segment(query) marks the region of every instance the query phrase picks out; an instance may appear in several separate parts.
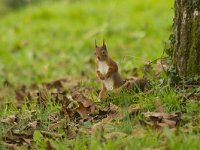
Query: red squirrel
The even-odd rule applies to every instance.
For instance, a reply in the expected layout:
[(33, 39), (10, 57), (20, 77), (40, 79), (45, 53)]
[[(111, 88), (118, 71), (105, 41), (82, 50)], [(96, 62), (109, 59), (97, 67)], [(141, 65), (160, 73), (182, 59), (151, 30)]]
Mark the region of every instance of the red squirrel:
[(106, 44), (105, 45), (105, 41), (103, 41), (103, 45), (98, 47), (95, 40), (95, 46), (96, 52), (95, 50), (96, 60), (97, 67), (96, 69), (96, 73), (99, 78), (102, 82), (102, 88), (99, 94), (99, 99), (102, 99), (105, 92), (111, 90), (121, 87), (123, 85), (123, 81), (118, 71), (118, 66), (116, 62), (109, 57)]

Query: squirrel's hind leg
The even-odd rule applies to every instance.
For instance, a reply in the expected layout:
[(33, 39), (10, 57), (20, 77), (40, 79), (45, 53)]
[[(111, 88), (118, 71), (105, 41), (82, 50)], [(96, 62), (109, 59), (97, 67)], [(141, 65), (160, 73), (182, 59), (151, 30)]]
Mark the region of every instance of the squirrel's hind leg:
[(101, 99), (103, 98), (104, 94), (107, 90), (104, 84), (102, 84), (102, 88), (99, 94), (98, 98)]

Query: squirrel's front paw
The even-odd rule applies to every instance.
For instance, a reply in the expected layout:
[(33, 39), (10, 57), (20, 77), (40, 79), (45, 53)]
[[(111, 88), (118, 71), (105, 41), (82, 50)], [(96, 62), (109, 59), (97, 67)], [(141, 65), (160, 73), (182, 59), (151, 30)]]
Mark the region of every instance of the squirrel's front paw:
[(97, 71), (97, 73), (98, 77), (102, 80), (106, 80), (105, 79), (104, 75), (99, 72), (101, 71)]
[(98, 77), (102, 80), (105, 80), (105, 77), (102, 75), (101, 75)]
[(106, 79), (110, 77), (110, 75), (106, 74), (105, 77)]

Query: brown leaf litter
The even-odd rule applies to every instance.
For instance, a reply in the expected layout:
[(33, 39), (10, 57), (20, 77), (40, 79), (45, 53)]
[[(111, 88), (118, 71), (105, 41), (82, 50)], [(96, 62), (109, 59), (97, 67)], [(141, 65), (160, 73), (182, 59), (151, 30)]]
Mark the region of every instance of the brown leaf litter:
[[(123, 108), (117, 106), (111, 103), (103, 107), (95, 103), (89, 98), (87, 96), (91, 89), (86, 89), (88, 88), (81, 89), (79, 81), (73, 80), (67, 78), (63, 78), (49, 83), (44, 83), (40, 85), (22, 86), (15, 91), (15, 95), (19, 108), (25, 101), (35, 101), (44, 107), (47, 107), (49, 101), (59, 104), (61, 106), (59, 115), (53, 113), (48, 115), (47, 118), (50, 123), (48, 126), (48, 131), (42, 130), (40, 124), (40, 120), (33, 120), (36, 112), (33, 110), (27, 110), (16, 115), (11, 115), (6, 118), (1, 119), (1, 122), (5, 124), (10, 124), (10, 129), (3, 138), (2, 145), (13, 148), (24, 145), (28, 147), (33, 147), (33, 135), (34, 131), (40, 129), (41, 135), (51, 138), (58, 138), (67, 137), (68, 139), (72, 139), (76, 137), (76, 135), (82, 132), (89, 134), (95, 135), (97, 133), (105, 131), (105, 126), (114, 122), (118, 122), (124, 118), (137, 115), (142, 109), (140, 105), (136, 104), (132, 104), (126, 109), (127, 113), (124, 113)], [(171, 128), (177, 126), (181, 119), (181, 114), (175, 113), (165, 113), (165, 109), (158, 100), (155, 102), (158, 112), (148, 112), (144, 113), (145, 119), (141, 121), (141, 124), (148, 126), (161, 128), (166, 126)], [(109, 140), (109, 139), (113, 140), (117, 138), (122, 138), (127, 136), (127, 134), (119, 132), (106, 132), (104, 139)], [(141, 86), (140, 88), (144, 89), (147, 84), (147, 79), (132, 79), (132, 78), (128, 80), (133, 82), (134, 84), (126, 85), (132, 87), (133, 86)], [(18, 124), (20, 119), (24, 121), (23, 128), (24, 133), (20, 132), (16, 132), (16, 127)], [(87, 127), (83, 130), (82, 125), (87, 122), (91, 123), (91, 126)], [(54, 149), (50, 142), (46, 142), (46, 148)], [(61, 128), (65, 131), (62, 133), (57, 133), (57, 129)], [(30, 132), (25, 132), (26, 129)]]
[[(104, 109), (98, 106), (90, 99), (85, 96), (90, 90), (80, 88), (80, 83), (74, 80), (70, 80), (67, 78), (63, 78), (52, 82), (39, 85), (34, 84), (28, 87), (26, 86), (22, 86), (15, 91), (15, 97), (17, 101), (19, 108), (26, 101), (34, 101), (46, 108), (49, 101), (57, 103), (61, 105), (60, 113), (60, 117), (58, 117), (58, 114), (51, 114), (47, 117), (50, 122), (48, 127), (49, 131), (40, 130), (41, 134), (50, 138), (61, 138), (65, 136), (70, 139), (73, 139), (79, 131), (80, 125), (86, 121), (90, 121), (91, 123), (95, 123), (100, 121), (104, 118), (108, 117), (108, 114), (112, 114), (114, 111), (113, 105), (108, 106), (108, 108)], [(0, 121), (5, 124), (10, 124), (8, 131), (3, 138), (2, 145), (9, 147), (15, 148), (17, 146), (23, 146), (32, 147), (33, 137), (34, 131), (40, 129), (40, 120), (33, 120), (36, 112), (33, 110), (26, 110), (15, 115), (11, 115), (5, 118), (2, 118)], [(63, 128), (66, 131), (63, 133), (57, 133), (56, 129)], [(46, 147), (51, 147), (49, 142)]]
[(22, 146), (32, 147), (32, 140), (33, 136), (28, 134), (20, 134), (16, 133), (11, 130), (11, 131), (7, 133), (7, 135), (2, 138), (2, 144), (7, 147), (10, 148), (16, 149), (18, 147), (16, 146), (20, 146), (24, 145)]

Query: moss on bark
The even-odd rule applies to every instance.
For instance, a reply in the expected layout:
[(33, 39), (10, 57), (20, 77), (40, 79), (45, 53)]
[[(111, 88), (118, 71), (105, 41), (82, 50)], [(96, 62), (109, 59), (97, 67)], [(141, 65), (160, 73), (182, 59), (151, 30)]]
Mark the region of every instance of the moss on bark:
[(200, 0), (175, 0), (175, 13), (174, 26), (174, 30), (175, 42), (173, 46), (174, 51), (173, 52), (173, 62), (178, 72), (181, 77), (192, 77), (198, 75), (200, 75)]

